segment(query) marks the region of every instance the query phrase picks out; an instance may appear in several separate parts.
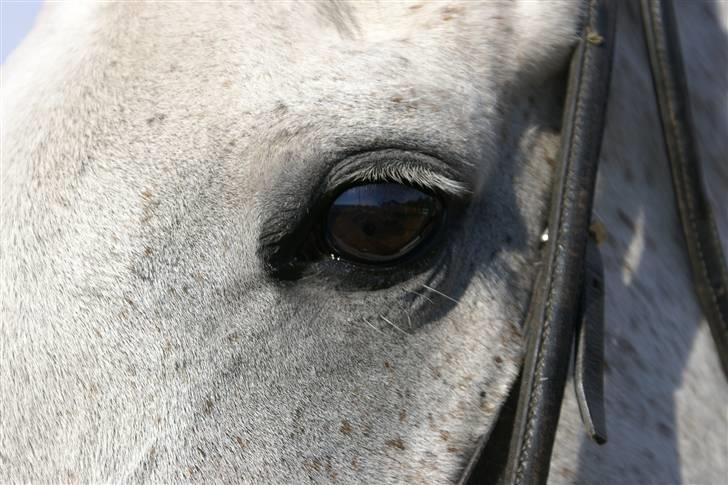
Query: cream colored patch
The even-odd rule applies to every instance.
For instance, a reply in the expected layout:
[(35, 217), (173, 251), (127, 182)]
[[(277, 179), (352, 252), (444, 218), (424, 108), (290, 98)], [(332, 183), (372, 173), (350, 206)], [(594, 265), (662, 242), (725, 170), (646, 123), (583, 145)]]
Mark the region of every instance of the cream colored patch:
[(632, 239), (629, 244), (627, 250), (622, 268), (622, 281), (626, 286), (631, 284), (636, 270), (639, 266), (645, 247), (645, 236), (644, 232), (645, 226), (645, 211), (641, 208), (634, 223), (635, 228)]

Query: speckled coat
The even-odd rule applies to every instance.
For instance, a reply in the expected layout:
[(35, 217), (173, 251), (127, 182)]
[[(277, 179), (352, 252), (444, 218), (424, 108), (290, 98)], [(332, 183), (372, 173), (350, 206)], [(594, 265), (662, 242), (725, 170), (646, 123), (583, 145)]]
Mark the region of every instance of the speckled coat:
[[(479, 437), (491, 427), (516, 376), (522, 352), (521, 324), (533, 281), (559, 135), (566, 63), (576, 38), (582, 6), (578, 0), (493, 2), (98, 3), (48, 4), (30, 36), (3, 67), (0, 202), (0, 482), (279, 482), (447, 483), (457, 477)], [(584, 439), (572, 391), (567, 392), (552, 463), (552, 483), (724, 483), (728, 478), (728, 388), (690, 286), (634, 3), (623, 2), (595, 213), (606, 234), (601, 245), (606, 267), (606, 388), (609, 443), (600, 449)], [(350, 163), (352, 154), (367, 168), (353, 175), (361, 183), (395, 173), (403, 182), (437, 186), (460, 207), (434, 255), (422, 264), (372, 272), (335, 260), (312, 262), (300, 278), (284, 281), (265, 263), (269, 237), (293, 240), (325, 178)], [(728, 5), (718, 2), (676, 1), (707, 181), (724, 241), (728, 241)]]

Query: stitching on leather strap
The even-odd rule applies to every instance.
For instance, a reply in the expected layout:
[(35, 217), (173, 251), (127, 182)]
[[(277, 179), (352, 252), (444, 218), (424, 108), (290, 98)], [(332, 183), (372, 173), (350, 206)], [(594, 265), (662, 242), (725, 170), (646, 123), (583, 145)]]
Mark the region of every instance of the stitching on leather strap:
[[(667, 70), (665, 39), (661, 36), (654, 36), (656, 43), (659, 43), (659, 48), (655, 49), (666, 93), (669, 91), (670, 95), (665, 96), (664, 103), (669, 113), (668, 121), (673, 135), (679, 132), (676, 125), (677, 119), (673, 103), (676, 96), (675, 88)], [(700, 269), (706, 281), (710, 296), (723, 330), (726, 330), (726, 323), (718, 302), (716, 290), (710, 281), (707, 265), (704, 254), (703, 245), (700, 237), (694, 237), (694, 241), (700, 263)], [(685, 181), (689, 178), (686, 172), (686, 159), (682, 136), (673, 136), (680, 160), (678, 164), (681, 177), (681, 185), (685, 187)], [(688, 212), (687, 217), (693, 234), (698, 234), (692, 197), (686, 195), (683, 199)], [(655, 1), (652, 6), (655, 31), (659, 23), (659, 31), (664, 31), (661, 8)], [(713, 221), (709, 219), (708, 223), (714, 243), (719, 241)], [(724, 282), (728, 280), (725, 271), (725, 262), (723, 254), (719, 251), (721, 262), (721, 274)]]
[[(546, 318), (539, 332), (540, 338), (536, 359), (535, 372), (530, 383), (528, 407), (525, 429), (525, 438), (519, 450), (518, 466), (514, 480), (515, 485), (522, 483), (525, 470), (526, 457), (530, 451), (533, 442), (534, 424), (536, 411), (534, 407), (535, 398), (540, 394), (542, 389), (540, 384), (543, 373), (544, 363), (544, 346), (551, 329), (552, 319), (551, 311), (554, 292), (554, 283), (555, 273), (553, 269), (553, 259), (547, 288), (548, 294), (544, 313)], [(584, 92), (582, 88), (582, 81), (584, 76), (594, 59), (592, 47), (582, 39), (584, 46), (581, 55), (583, 60), (577, 83), (578, 89), (576, 94), (574, 127), (581, 126), (583, 122), (584, 113), (582, 108), (584, 103)], [(554, 244), (557, 248), (563, 234), (563, 216), (564, 204), (561, 203)], [(568, 144), (564, 145), (568, 147), (568, 154), (565, 159), (569, 165), (565, 168), (565, 174), (570, 169), (573, 159), (572, 155), (576, 136), (573, 130)], [(589, 29), (596, 10), (597, 0), (590, 0), (586, 25)], [(568, 195), (565, 191), (562, 195), (561, 200), (566, 199)]]

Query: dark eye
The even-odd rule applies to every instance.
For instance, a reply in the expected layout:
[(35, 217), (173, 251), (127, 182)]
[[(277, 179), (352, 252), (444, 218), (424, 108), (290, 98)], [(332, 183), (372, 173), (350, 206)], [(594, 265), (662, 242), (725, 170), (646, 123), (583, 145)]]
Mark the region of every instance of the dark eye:
[(423, 243), (438, 225), (443, 216), (443, 206), (437, 197), (409, 186), (392, 183), (377, 183), (353, 187), (341, 193), (330, 206), (324, 229), (325, 240), (334, 252), (345, 258), (371, 263), (391, 262), (410, 253)]

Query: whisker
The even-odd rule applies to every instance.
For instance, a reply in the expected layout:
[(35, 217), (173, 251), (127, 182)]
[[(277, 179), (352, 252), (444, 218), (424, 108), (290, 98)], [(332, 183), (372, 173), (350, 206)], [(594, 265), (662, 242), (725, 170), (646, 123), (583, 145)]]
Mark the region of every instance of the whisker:
[(390, 325), (402, 333), (406, 335), (410, 335), (409, 333), (403, 330), (399, 327), (393, 323), (385, 317), (381, 315), (380, 314), (380, 318), (381, 318)]
[(455, 299), (443, 293), (438, 290), (427, 285), (423, 284), (423, 287), (447, 299), (455, 303), (460, 303)]
[(370, 323), (365, 317), (363, 320), (368, 326), (369, 326), (376, 331), (382, 334), (384, 333), (384, 332)]
[(406, 292), (412, 293), (420, 297), (424, 298), (429, 301), (429, 302), (434, 304), (434, 301), (426, 295), (423, 294), (412, 290), (404, 289), (402, 290)]
[(405, 314), (407, 318), (408, 322), (408, 329), (411, 330), (412, 328), (412, 321), (409, 312), (407, 311), (407, 307), (405, 306), (403, 307), (400, 303), (399, 307)]

